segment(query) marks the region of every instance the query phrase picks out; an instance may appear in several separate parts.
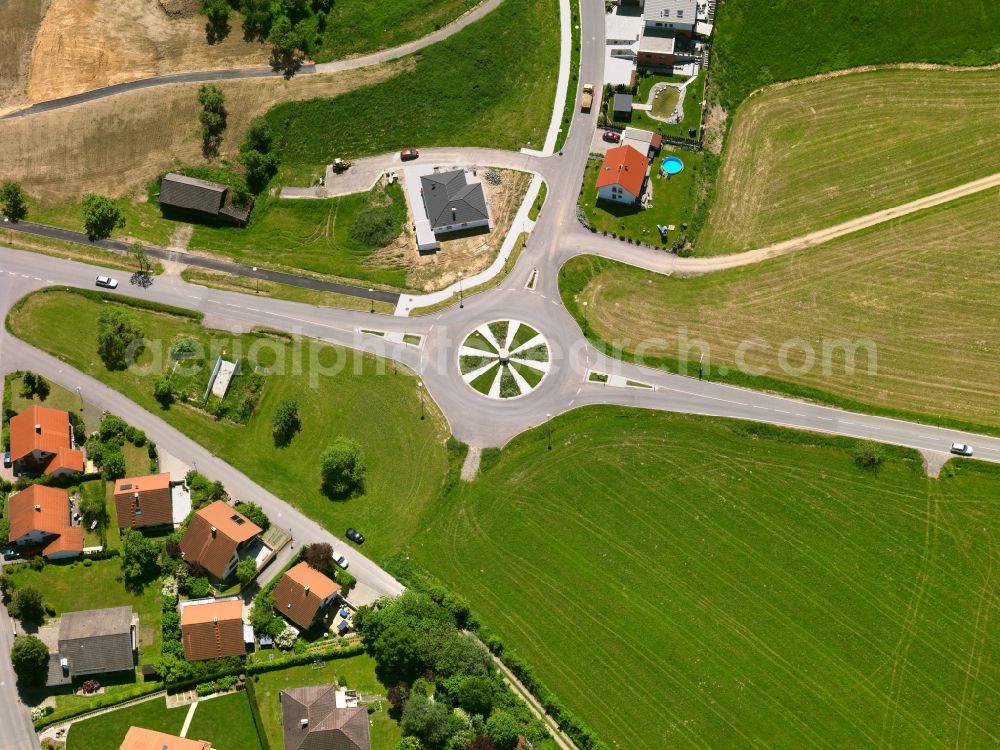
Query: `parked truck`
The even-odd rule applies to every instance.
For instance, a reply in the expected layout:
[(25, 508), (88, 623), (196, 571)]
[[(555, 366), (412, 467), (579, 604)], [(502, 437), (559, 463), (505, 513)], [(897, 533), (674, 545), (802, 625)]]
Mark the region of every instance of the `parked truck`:
[(584, 85), (581, 100), (581, 107), (582, 111), (587, 111), (589, 112), (592, 106), (594, 94), (594, 88), (593, 84), (588, 83)]

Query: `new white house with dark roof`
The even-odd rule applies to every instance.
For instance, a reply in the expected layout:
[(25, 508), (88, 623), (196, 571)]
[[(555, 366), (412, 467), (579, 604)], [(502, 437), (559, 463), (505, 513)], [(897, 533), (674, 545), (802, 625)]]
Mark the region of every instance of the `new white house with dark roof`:
[(419, 176), (421, 205), (413, 208), (423, 208), (423, 217), (415, 210), (418, 247), (421, 251), (437, 249), (440, 242), (440, 235), (490, 226), (491, 222), (483, 185), (476, 177), (470, 178), (465, 170), (457, 169), (445, 172), (433, 172)]

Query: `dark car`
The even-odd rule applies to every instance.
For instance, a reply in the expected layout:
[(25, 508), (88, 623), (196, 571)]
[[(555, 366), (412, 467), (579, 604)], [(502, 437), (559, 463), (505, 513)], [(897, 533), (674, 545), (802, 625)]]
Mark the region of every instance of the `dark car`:
[(9, 450), (4, 452), (3, 463), (4, 467), (10, 468), (12, 464), (11, 457), (11, 453)]
[(608, 130), (604, 132), (603, 137), (604, 140), (610, 142), (617, 143), (621, 141), (621, 135), (616, 131)]
[(364, 543), (365, 539), (364, 535), (359, 532), (353, 528), (347, 528), (345, 536), (350, 540), (358, 544)]

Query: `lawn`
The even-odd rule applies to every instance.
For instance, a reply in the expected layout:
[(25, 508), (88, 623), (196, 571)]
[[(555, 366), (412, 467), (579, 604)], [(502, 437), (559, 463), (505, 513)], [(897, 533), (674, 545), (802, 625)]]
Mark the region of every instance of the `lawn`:
[(559, 54), (558, 0), (506, 0), (496, 11), (448, 39), (423, 50), (417, 57), (415, 67), (379, 84), (368, 86), (338, 97), (280, 104), (265, 115), (275, 134), (275, 151), (282, 161), (279, 180), (289, 184), (309, 178), (338, 156), (351, 158), (417, 146), (486, 146), (515, 150), (523, 146), (541, 147), (551, 118)]
[(395, 183), (385, 188), (377, 186), (370, 192), (323, 200), (270, 200), (259, 214), (256, 210), (247, 228), (196, 225), (188, 248), (226, 256), (244, 264), (304, 270), (323, 275), (354, 279), (377, 284), (399, 287), (405, 284), (405, 269), (398, 265), (373, 262), (372, 257), (377, 249), (350, 236), (355, 219), (370, 206), (388, 207), (400, 235), (407, 220), (406, 205), (401, 186)]
[[(195, 439), (217, 455), (336, 533), (351, 525), (368, 535), (367, 548), (377, 555), (419, 531), (414, 521), (439, 491), (447, 468), (444, 419), (432, 404), (426, 403), (428, 418), (422, 421), (416, 377), (403, 368), (396, 368), (374, 357), (306, 339), (298, 349), (287, 340), (255, 335), (236, 336), (208, 329), (190, 319), (132, 309), (131, 314), (140, 321), (147, 339), (156, 343), (140, 357), (138, 370), (108, 372), (96, 356), (96, 316), (101, 303), (70, 292), (49, 292), (32, 297), (11, 318), (12, 331), (35, 345), (60, 355), (72, 366), (93, 375)], [(164, 411), (152, 396), (152, 384), (162, 370), (169, 343), (179, 336), (190, 336), (205, 347), (245, 352), (265, 366), (283, 361), (291, 372), (278, 368), (266, 378), (258, 405), (245, 426), (214, 420), (210, 415), (179, 403)], [(339, 434), (359, 440), (367, 462), (366, 492), (361, 497), (332, 502), (321, 493), (318, 467), (319, 454)], [(272, 416), (283, 399), (297, 399), (302, 428), (287, 447), (275, 448), (272, 438)], [(162, 356), (154, 363), (154, 347), (161, 347)]]
[[(674, 370), (684, 342), (707, 341), (713, 378), (758, 388), (774, 389), (859, 410), (914, 416), (925, 421), (970, 424), (972, 428), (1000, 432), (1000, 376), (995, 331), (1000, 330), (997, 250), (1000, 233), (999, 190), (994, 190), (798, 253), (751, 266), (691, 278), (667, 277), (593, 258), (575, 258), (562, 269), (562, 296), (588, 333), (606, 341), (618, 341), (627, 352), (644, 349), (647, 358), (665, 357), (664, 365)], [(873, 347), (858, 349), (853, 373), (849, 372), (843, 352), (832, 350), (824, 373), (824, 345), (835, 346), (839, 340), (871, 343)], [(806, 358), (798, 339), (816, 354), (815, 366), (797, 373)], [(767, 368), (760, 378), (738, 373), (742, 346), (742, 358), (750, 372)], [(780, 349), (790, 341), (789, 367), (781, 367)], [(695, 362), (702, 350), (693, 342), (689, 357)], [(869, 368), (870, 349), (875, 353), (874, 367)], [(696, 363), (687, 372), (697, 375)]]
[(48, 380), (50, 391), (44, 402), (36, 396), (27, 399), (21, 395), (22, 377), (10, 378), (9, 384), (11, 399), (11, 408), (16, 413), (20, 413), (34, 405), (76, 413), (81, 416), (88, 431), (98, 428), (100, 420), (100, 411), (87, 403), (81, 412), (81, 398), (76, 393), (69, 391)]
[[(200, 702), (187, 733), (188, 738), (210, 740), (213, 750), (260, 750), (261, 746), (253, 720), (248, 697), (244, 691)], [(280, 743), (274, 747), (281, 747)]]
[(876, 3), (851, 4), (838, 0), (816, 0), (808, 3), (786, 0), (765, 3), (754, 0), (728, 0), (718, 6), (712, 52), (713, 81), (727, 109), (737, 105), (755, 88), (780, 81), (863, 65), (908, 62), (946, 63), (960, 65), (986, 65), (1000, 62), (1000, 3), (985, 1), (971, 3), (954, 0), (915, 4), (912, 0), (882, 0)]
[[(648, 208), (642, 209), (635, 205), (631, 206), (597, 199), (596, 183), (600, 172), (601, 162), (594, 160), (588, 161), (584, 177), (584, 190), (578, 201), (591, 224), (599, 232), (614, 234), (652, 245), (662, 245), (657, 225), (674, 225), (676, 234), (670, 234), (668, 245), (684, 232), (682, 224), (691, 223), (694, 211), (699, 171), (702, 167), (704, 159), (701, 153), (684, 151), (663, 151), (653, 160), (648, 180), (652, 183), (652, 198)], [(663, 156), (676, 156), (684, 162), (684, 168), (680, 173), (669, 177), (662, 175), (659, 165)]]
[[(255, 676), (255, 691), (262, 720), (271, 748), (282, 747), (282, 715), (279, 694), (282, 689), (324, 684), (337, 684), (339, 678), (343, 676), (349, 689), (362, 691), (366, 695), (376, 694), (384, 696), (386, 688), (375, 677), (374, 662), (367, 654), (354, 657), (323, 662), (319, 669), (307, 665), (269, 672)], [(397, 723), (391, 719), (384, 709), (370, 715), (372, 746), (373, 750), (394, 750), (401, 737)]]
[[(358, 310), (370, 310), (372, 305), (370, 300), (329, 292), (319, 291), (222, 273), (188, 268), (181, 272), (182, 279), (192, 284), (242, 293), (315, 305)], [(376, 302), (374, 306), (376, 311), (391, 314), (395, 308), (390, 303)]]
[(446, 25), (478, 4), (480, 0), (397, 0), (393, 2), (373, 3), (368, 0), (337, 0), (326, 14), (319, 48), (313, 56), (317, 63), (396, 46), (425, 36)]
[(768, 245), (950, 188), (1000, 171), (1000, 70), (970, 71), (899, 70), (860, 73), (798, 83), (768, 91), (745, 102), (735, 113), (708, 221), (696, 247), (700, 255), (724, 254)]
[(1000, 615), (993, 572), (998, 560), (992, 531), (1000, 521), (1000, 468), (965, 462), (937, 480), (925, 479), (916, 453), (888, 447), (878, 474), (856, 468), (851, 452), (854, 443), (745, 423), (596, 406), (564, 415), (552, 422), (552, 451), (546, 450), (547, 427), (516, 437), (476, 482), (460, 485), (432, 510), (420, 546), (407, 552), (470, 601), (478, 616), (531, 664), (536, 674), (573, 711), (610, 743), (639, 750), (696, 747), (870, 747), (991, 746), (1000, 741), (995, 718), (1000, 710), (1000, 642), (991, 623)]
[(49, 563), (39, 571), (32, 570), (28, 565), (11, 566), (5, 569), (18, 586), (30, 585), (42, 592), (44, 602), (54, 607), (57, 614), (99, 608), (131, 605), (140, 620), (138, 631), (140, 663), (150, 663), (159, 657), (161, 634), (161, 596), (158, 582), (150, 583), (141, 592), (127, 591), (122, 580), (120, 560), (112, 558), (107, 560), (93, 560), (89, 566), (82, 561)]
[[(168, 709), (162, 696), (148, 701), (72, 724), (67, 737), (67, 750), (117, 750), (131, 726), (137, 726), (179, 736), (190, 706)], [(239, 692), (199, 702), (186, 735), (190, 739), (209, 740), (215, 750), (260, 750), (261, 745), (254, 726), (246, 692)]]

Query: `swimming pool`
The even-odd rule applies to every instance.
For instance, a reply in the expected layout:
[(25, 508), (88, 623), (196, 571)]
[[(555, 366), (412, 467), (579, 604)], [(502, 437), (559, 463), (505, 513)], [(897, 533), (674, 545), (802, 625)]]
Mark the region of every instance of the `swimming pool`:
[(684, 167), (683, 162), (679, 158), (672, 156), (668, 156), (663, 159), (661, 163), (661, 169), (665, 174), (670, 175), (676, 174), (682, 171)]

